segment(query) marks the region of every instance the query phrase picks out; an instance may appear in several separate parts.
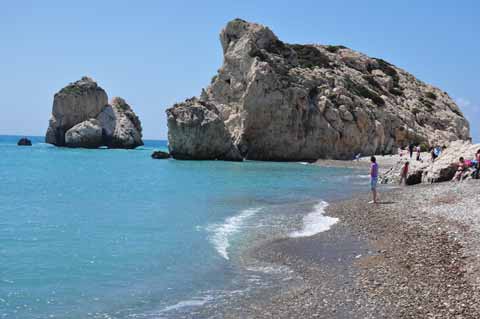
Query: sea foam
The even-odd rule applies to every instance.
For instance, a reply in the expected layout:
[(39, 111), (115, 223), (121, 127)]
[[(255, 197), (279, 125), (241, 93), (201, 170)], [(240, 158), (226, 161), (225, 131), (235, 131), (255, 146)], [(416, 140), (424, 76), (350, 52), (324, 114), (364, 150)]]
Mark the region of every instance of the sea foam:
[(225, 259), (229, 260), (228, 250), (230, 246), (231, 236), (239, 232), (245, 226), (245, 222), (251, 217), (260, 211), (263, 208), (249, 208), (249, 209), (242, 210), (240, 214), (227, 218), (224, 223), (220, 224), (213, 224), (206, 229), (210, 232), (210, 239), (218, 253)]
[(184, 308), (200, 307), (213, 300), (213, 297), (209, 296), (204, 297), (181, 301), (173, 305), (165, 307), (165, 308), (160, 311), (160, 313), (170, 312), (173, 311), (177, 311)]
[(329, 204), (323, 200), (314, 206), (314, 210), (303, 218), (303, 227), (301, 230), (290, 232), (289, 236), (294, 238), (301, 237), (305, 237), (312, 236), (316, 234), (327, 230), (336, 223), (338, 222), (338, 218), (329, 217), (324, 215), (325, 209)]

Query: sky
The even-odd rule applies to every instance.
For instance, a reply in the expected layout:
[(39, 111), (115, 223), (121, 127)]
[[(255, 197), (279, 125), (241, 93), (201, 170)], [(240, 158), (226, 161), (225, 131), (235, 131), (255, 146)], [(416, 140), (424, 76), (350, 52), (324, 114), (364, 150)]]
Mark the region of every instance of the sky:
[(269, 26), (281, 40), (291, 43), (341, 44), (374, 57), (380, 57), (408, 71), (420, 79), (444, 90), (457, 102), (471, 124), (471, 133), (475, 141), (480, 142), (480, 80), (480, 40), (480, 1), (409, 0), (399, 1), (341, 1), (285, 1), (281, 0), (203, 1), (136, 1), (116, 0), (48, 1), (0, 0), (0, 133), (16, 135), (44, 135), (50, 118), (54, 94), (64, 86), (86, 75), (92, 77), (107, 91), (109, 98), (120, 96), (127, 100), (141, 119), (146, 139), (166, 139), (167, 133), (165, 109), (175, 103), (200, 94), (202, 88), (207, 86), (222, 63), (222, 52), (218, 35), (227, 22), (237, 17)]

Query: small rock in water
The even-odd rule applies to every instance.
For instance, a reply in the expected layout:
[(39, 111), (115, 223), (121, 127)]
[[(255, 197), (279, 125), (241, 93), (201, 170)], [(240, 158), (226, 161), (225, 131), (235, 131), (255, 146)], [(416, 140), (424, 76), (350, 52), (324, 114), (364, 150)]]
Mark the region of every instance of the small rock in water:
[(27, 138), (22, 138), (18, 141), (17, 145), (20, 146), (32, 146), (32, 141)]
[(154, 151), (151, 156), (154, 159), (166, 159), (170, 158), (170, 154), (166, 152), (160, 151)]

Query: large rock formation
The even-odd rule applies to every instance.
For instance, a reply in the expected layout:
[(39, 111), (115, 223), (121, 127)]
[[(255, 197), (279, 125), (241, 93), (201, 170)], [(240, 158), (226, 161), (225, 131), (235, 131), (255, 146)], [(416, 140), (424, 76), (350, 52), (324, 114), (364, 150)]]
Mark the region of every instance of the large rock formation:
[(80, 123), (96, 117), (108, 103), (108, 98), (106, 92), (91, 79), (87, 77), (83, 77), (82, 79), (68, 85), (55, 94), (53, 103), (52, 116), (46, 136), (46, 142), (52, 144), (59, 146), (65, 146), (65, 135), (68, 130)]
[(257, 160), (312, 160), (320, 158), (348, 159), (359, 153), (366, 154), (389, 153), (410, 142), (423, 143), (427, 145), (443, 145), (455, 140), (469, 138), (469, 126), (458, 107), (446, 93), (420, 81), (408, 73), (383, 60), (370, 57), (342, 46), (286, 44), (280, 41), (271, 30), (264, 26), (237, 19), (228, 23), (220, 36), (224, 54), (224, 63), (208, 88), (204, 90), (199, 98), (192, 98), (167, 110), (170, 151), (173, 157), (185, 159), (213, 159), (238, 160), (243, 158)]
[(46, 136), (46, 142), (59, 146), (93, 148), (104, 146), (112, 148), (134, 148), (143, 144), (142, 139), (142, 129), (140, 121), (131, 108), (122, 98), (114, 98), (109, 106), (106, 92), (90, 78), (84, 76), (82, 79), (70, 84), (55, 94), (51, 120)]

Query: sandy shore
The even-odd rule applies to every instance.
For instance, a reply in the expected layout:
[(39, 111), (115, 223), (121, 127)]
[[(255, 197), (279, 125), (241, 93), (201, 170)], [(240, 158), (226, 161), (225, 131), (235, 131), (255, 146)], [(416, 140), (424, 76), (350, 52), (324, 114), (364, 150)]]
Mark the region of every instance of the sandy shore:
[[(366, 157), (362, 157), (358, 160), (352, 160), (348, 161), (344, 160), (332, 160), (320, 159), (310, 164), (325, 167), (336, 167), (343, 168), (364, 169), (368, 172), (370, 165), (370, 157), (368, 156)], [(414, 166), (418, 163), (424, 163), (415, 161), (415, 156), (411, 159), (404, 155), (401, 158), (398, 154), (396, 155), (384, 155), (386, 156), (378, 155), (376, 156), (377, 162), (381, 171), (384, 172), (395, 166), (399, 161), (404, 160), (408, 160)], [(422, 161), (426, 162), (430, 160), (430, 153), (422, 152), (421, 157)]]
[(327, 208), (327, 215), (338, 217), (341, 221), (330, 230), (307, 238), (293, 238), (276, 240), (253, 249), (250, 254), (257, 259), (289, 267), (302, 278), (300, 284), (238, 301), (211, 317), (219, 318), (480, 318), (480, 207), (480, 181), (471, 181), (460, 184), (447, 183), (409, 187), (382, 193), (380, 205), (367, 204), (367, 195), (333, 204)]

